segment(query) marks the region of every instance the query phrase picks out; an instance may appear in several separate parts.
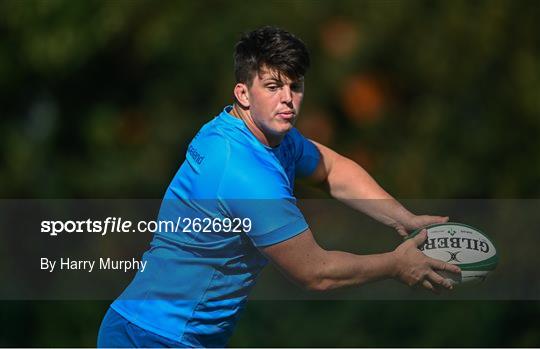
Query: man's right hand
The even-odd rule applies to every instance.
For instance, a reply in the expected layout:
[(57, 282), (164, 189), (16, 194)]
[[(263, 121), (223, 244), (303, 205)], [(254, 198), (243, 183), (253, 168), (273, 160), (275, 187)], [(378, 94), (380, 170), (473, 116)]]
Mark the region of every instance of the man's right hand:
[(424, 229), (417, 235), (399, 245), (393, 252), (396, 262), (394, 277), (411, 287), (420, 285), (436, 293), (440, 293), (440, 286), (452, 290), (452, 282), (438, 274), (436, 271), (447, 271), (459, 274), (461, 272), (460, 268), (455, 265), (431, 258), (423, 254), (418, 248), (427, 238), (427, 231)]

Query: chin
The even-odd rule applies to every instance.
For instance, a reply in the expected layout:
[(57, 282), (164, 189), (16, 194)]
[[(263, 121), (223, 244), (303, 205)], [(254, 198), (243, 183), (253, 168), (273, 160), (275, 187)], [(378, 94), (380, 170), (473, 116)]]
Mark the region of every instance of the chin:
[(278, 134), (283, 136), (287, 133), (293, 128), (293, 124), (289, 124), (287, 125), (283, 125), (279, 127), (275, 130), (277, 135)]
[(275, 130), (279, 132), (280, 133), (285, 133), (291, 130), (294, 126), (294, 120), (287, 121), (283, 120), (278, 121), (275, 126)]
[(274, 122), (267, 124), (265, 128), (265, 133), (268, 134), (273, 135), (273, 137), (277, 137), (279, 138), (283, 137), (293, 128), (294, 124), (290, 122), (276, 121), (275, 120)]

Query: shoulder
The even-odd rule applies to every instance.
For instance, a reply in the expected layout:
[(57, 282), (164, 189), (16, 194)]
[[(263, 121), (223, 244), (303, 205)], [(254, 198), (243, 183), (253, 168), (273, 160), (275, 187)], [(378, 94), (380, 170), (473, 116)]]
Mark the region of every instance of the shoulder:
[(230, 158), (230, 142), (221, 129), (215, 125), (215, 120), (212, 120), (201, 128), (190, 143), (186, 151), (186, 162), (191, 166), (195, 168), (198, 172), (206, 170), (212, 170), (216, 167), (222, 167), (224, 163)]
[(246, 146), (233, 141), (229, 144), (231, 151), (224, 173), (222, 187), (222, 192), (225, 197), (244, 198), (268, 198), (281, 197), (285, 194), (289, 195), (290, 191), (289, 184), (285, 174), (276, 159), (265, 149), (259, 145)]

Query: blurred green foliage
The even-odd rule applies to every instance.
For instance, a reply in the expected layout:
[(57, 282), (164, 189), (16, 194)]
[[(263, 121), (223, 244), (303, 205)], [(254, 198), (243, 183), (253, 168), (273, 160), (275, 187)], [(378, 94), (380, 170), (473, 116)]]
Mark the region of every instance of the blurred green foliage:
[[(133, 1), (5, 0), (0, 5), (0, 196), (6, 198), (123, 198), (160, 197), (184, 157), (186, 146), (199, 127), (232, 101), (232, 48), (241, 33), (266, 24), (280, 25), (304, 39), (312, 54), (313, 66), (306, 79), (306, 98), (298, 126), (308, 136), (323, 142), (363, 164), (386, 189), (399, 198), (533, 198), (539, 195), (540, 162), (537, 158), (540, 147), (540, 36), (537, 31), (540, 7), (537, 1), (256, 1), (248, 3), (237, 1)], [(537, 302), (448, 303), (301, 302), (276, 305), (256, 302), (250, 304), (231, 345), (245, 346), (540, 346)], [(91, 346), (106, 304), (87, 302), (69, 303), (3, 302), (1, 346)]]
[(400, 197), (483, 197), (536, 197), (539, 191), (540, 162), (534, 161), (539, 145), (540, 117), (540, 84), (539, 37), (535, 31), (540, 8), (536, 2), (484, 1), (469, 2), (395, 1), (323, 1), (259, 2), (247, 7), (238, 2), (129, 1), (85, 2), (53, 1), (4, 1), (0, 3), (0, 67), (2, 150), (2, 167), (0, 192), (3, 197), (160, 197), (166, 184), (182, 160), (185, 147), (196, 130), (232, 100), (232, 47), (241, 33), (264, 24), (275, 24), (289, 29), (305, 40), (313, 55), (313, 67), (307, 78), (307, 93), (299, 127), (309, 135), (364, 163), (389, 191)]

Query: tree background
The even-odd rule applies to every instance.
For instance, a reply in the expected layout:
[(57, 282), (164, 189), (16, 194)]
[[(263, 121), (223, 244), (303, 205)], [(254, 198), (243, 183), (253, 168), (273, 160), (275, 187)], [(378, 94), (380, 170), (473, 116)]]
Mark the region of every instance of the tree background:
[[(537, 31), (540, 9), (537, 1), (254, 1), (249, 3), (238, 1), (129, 1), (9, 0), (0, 2), (0, 190), (1, 198), (160, 198), (183, 159), (188, 142), (198, 129), (232, 101), (232, 47), (242, 33), (269, 23), (290, 30), (305, 41), (312, 56), (312, 67), (306, 78), (306, 98), (297, 126), (306, 135), (358, 161), (396, 198), (537, 198), (540, 192), (538, 150), (540, 146), (540, 35)], [(532, 301), (254, 301), (249, 304), (229, 345), (241, 346), (540, 346), (540, 303)], [(85, 301), (1, 301), (0, 306), (0, 346), (94, 346), (97, 329), (109, 302)], [(298, 196), (321, 195), (300, 186)]]

